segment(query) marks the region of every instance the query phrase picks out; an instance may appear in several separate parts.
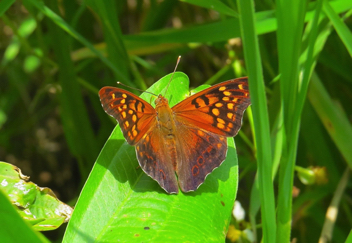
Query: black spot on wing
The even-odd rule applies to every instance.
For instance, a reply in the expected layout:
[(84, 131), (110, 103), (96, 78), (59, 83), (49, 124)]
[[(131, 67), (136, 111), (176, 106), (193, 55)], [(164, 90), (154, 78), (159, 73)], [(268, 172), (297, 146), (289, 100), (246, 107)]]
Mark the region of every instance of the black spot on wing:
[(193, 105), (197, 108), (203, 107), (203, 103), (202, 105), (199, 101), (202, 100), (207, 107), (210, 103), (208, 96), (207, 98), (206, 95), (202, 95), (197, 98), (192, 100), (191, 103)]

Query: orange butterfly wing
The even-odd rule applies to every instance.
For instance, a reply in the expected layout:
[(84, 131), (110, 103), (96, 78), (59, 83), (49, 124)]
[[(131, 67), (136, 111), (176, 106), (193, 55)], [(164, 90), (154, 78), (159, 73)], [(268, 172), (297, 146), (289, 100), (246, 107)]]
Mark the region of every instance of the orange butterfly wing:
[(171, 159), (167, 148), (165, 147), (166, 143), (165, 138), (156, 124), (157, 116), (155, 109), (147, 102), (135, 95), (125, 90), (112, 87), (103, 87), (99, 92), (100, 99), (104, 110), (111, 116), (115, 118), (118, 122), (125, 138), (130, 145), (136, 145), (136, 152), (139, 163), (143, 171), (159, 183), (161, 187), (165, 189), (169, 193), (178, 193), (178, 186), (173, 165), (170, 163)]
[(241, 127), (242, 119), (244, 111), (250, 104), (248, 85), (248, 81), (247, 77), (240, 78), (231, 80), (220, 83), (197, 93), (174, 106), (172, 109), (176, 116), (178, 121), (182, 123), (187, 123), (205, 130), (221, 135), (229, 137), (235, 136)]
[(250, 103), (247, 78), (233, 79), (235, 80), (226, 81), (199, 92), (176, 105), (172, 109), (175, 115), (177, 131), (176, 144), (178, 152), (177, 173), (180, 186), (182, 191), (186, 192), (196, 190), (204, 181), (207, 175), (220, 165), (225, 160), (227, 151), (227, 137), (235, 136), (241, 127), (243, 113)]
[(113, 87), (103, 87), (99, 92), (100, 100), (103, 107), (106, 113), (115, 118), (118, 122), (125, 138), (130, 145), (135, 145), (148, 131), (156, 122), (156, 113), (154, 108), (148, 103), (134, 94), (122, 89), (117, 88)]
[(180, 187), (183, 192), (195, 191), (204, 181), (207, 175), (211, 173), (216, 168), (225, 160), (227, 152), (227, 138), (224, 136), (220, 136), (210, 132), (194, 127), (179, 124), (178, 127), (178, 132), (183, 135), (176, 138), (176, 145), (178, 152), (177, 170), (178, 180)]
[(171, 152), (170, 154), (170, 141), (167, 141), (165, 135), (161, 130), (159, 126), (155, 126), (144, 136), (136, 146), (137, 159), (138, 159), (140, 165), (144, 172), (157, 181), (162, 188), (169, 193), (178, 193), (178, 184), (173, 165), (173, 161), (175, 161), (175, 158)]

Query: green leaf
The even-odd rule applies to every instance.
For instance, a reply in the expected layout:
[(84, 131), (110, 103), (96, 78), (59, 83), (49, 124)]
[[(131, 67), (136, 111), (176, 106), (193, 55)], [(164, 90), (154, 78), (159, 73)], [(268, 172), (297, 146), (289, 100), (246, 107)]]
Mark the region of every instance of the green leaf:
[[(237, 156), (232, 137), (228, 139), (229, 146), (227, 158), (222, 165), (207, 177), (204, 183), (197, 191), (185, 194), (180, 191), (178, 195), (169, 195), (152, 179), (139, 168), (135, 153), (135, 148), (126, 143), (120, 129), (117, 125), (101, 152), (80, 197), (71, 220), (69, 224), (63, 242), (85, 241), (89, 239), (97, 241), (119, 241), (123, 242), (162, 241), (201, 241), (224, 242), (237, 189), (238, 176)], [(184, 99), (188, 93), (188, 77), (182, 73), (176, 71), (166, 95), (171, 107)], [(153, 85), (148, 91), (157, 94), (163, 94), (172, 74), (164, 77)], [(156, 98), (144, 92), (141, 97), (148, 101)]]
[(352, 229), (349, 234), (347, 240), (346, 238), (346, 243), (352, 243)]
[[(256, 153), (258, 168), (257, 181), (255, 181), (258, 190), (252, 189), (251, 197), (253, 201), (259, 199), (252, 197), (260, 195), (260, 201), (262, 208), (261, 212), (263, 225), (263, 242), (274, 242), (276, 232), (275, 209), (275, 201), (272, 177), (273, 165), (272, 161), (269, 120), (263, 76), (257, 33), (255, 26), (254, 6), (252, 1), (238, 0), (238, 4), (240, 15), (241, 30), (244, 47), (244, 52), (246, 60), (246, 64), (249, 75), (249, 86), (252, 105), (255, 136), (257, 151), (257, 155)], [(258, 202), (255, 206), (251, 201), (251, 213), (259, 205)], [(252, 217), (252, 223), (254, 221)]]
[(23, 221), (9, 201), (0, 189), (0, 213), (1, 217), (0, 224), (0, 238), (2, 242), (49, 242), (45, 237), (38, 232), (36, 232), (30, 228), (30, 226)]
[(18, 167), (12, 165), (4, 162), (0, 162), (0, 190), (9, 197), (10, 201), (17, 206), (17, 211), (23, 219), (33, 226), (33, 229), (40, 231), (51, 230), (58, 228), (63, 223), (68, 221), (72, 213), (73, 209), (67, 205), (59, 201), (50, 188), (42, 188), (31, 182), (28, 182), (29, 177), (23, 175)]

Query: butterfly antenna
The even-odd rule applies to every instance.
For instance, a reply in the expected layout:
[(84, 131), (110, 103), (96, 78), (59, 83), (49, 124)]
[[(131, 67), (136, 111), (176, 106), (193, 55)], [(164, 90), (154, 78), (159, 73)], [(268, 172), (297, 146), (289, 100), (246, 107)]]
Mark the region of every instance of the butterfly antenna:
[(170, 84), (175, 73), (181, 58), (181, 56), (178, 56), (178, 57), (174, 70), (169, 82), (166, 88), (164, 95), (165, 96)]
[(136, 90), (150, 94), (157, 97), (158, 95), (155, 94), (148, 91), (145, 91), (137, 88), (131, 87), (122, 83), (118, 81), (117, 84), (120, 85), (127, 87), (131, 89)]

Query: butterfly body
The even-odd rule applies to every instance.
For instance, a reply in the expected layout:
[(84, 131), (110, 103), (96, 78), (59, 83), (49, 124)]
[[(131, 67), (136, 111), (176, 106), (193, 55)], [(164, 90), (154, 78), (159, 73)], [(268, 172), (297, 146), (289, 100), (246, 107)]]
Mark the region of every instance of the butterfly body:
[(170, 138), (170, 139), (174, 137), (176, 129), (175, 121), (174, 119), (174, 115), (171, 108), (169, 107), (168, 100), (162, 96), (160, 94), (155, 102), (155, 106), (157, 122), (158, 126), (162, 131), (166, 137)]
[(151, 177), (158, 182), (163, 189), (169, 193), (178, 193), (178, 186), (185, 192), (194, 191), (202, 184), (207, 176), (225, 160), (227, 151), (227, 137), (235, 136), (240, 128), (243, 113), (250, 103), (247, 78), (230, 80), (211, 87), (196, 94), (170, 108), (168, 100), (161, 95), (155, 100), (155, 108), (137, 96), (125, 90), (112, 87), (103, 87), (99, 93), (104, 110), (118, 121), (128, 143), (136, 146), (136, 155), (142, 169)]

